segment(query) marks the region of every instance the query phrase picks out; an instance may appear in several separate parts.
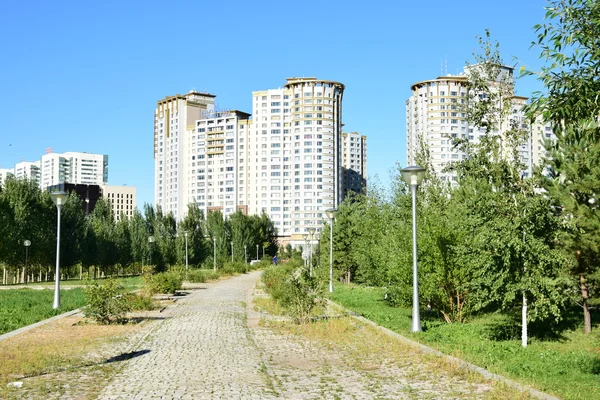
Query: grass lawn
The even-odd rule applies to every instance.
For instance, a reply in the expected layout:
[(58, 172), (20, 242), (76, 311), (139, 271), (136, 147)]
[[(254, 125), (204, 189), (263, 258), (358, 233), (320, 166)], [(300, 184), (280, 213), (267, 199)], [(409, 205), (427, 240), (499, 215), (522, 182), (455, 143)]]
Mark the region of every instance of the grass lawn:
[(68, 290), (61, 290), (61, 308), (57, 310), (52, 309), (54, 293), (54, 290), (17, 289), (12, 290), (0, 290), (0, 334), (2, 334), (37, 322), (68, 311), (76, 309), (85, 305), (85, 298), (83, 289), (79, 288), (75, 288)]
[[(528, 347), (523, 349), (520, 340), (520, 328), (509, 316), (500, 314), (489, 314), (474, 318), (467, 323), (459, 324), (447, 324), (437, 316), (422, 313), (423, 332), (416, 334), (411, 333), (411, 310), (391, 307), (383, 300), (384, 290), (380, 288), (369, 288), (353, 285), (337, 285), (330, 298), (339, 304), (381, 325), (412, 339), (444, 352), (468, 361), (494, 372), (565, 399), (600, 399), (600, 327), (597, 323), (591, 335), (584, 335), (581, 325), (575, 323), (556, 334), (547, 334), (556, 330), (549, 326), (530, 327), (530, 331), (545, 338), (532, 338)], [(569, 318), (574, 321), (583, 319), (582, 312)]]
[[(130, 277), (126, 277), (114, 278), (118, 283), (126, 289), (131, 290), (139, 289), (144, 285), (144, 281), (142, 276), (134, 276)], [(69, 280), (61, 280), (60, 285), (63, 286), (84, 286), (88, 282), (86, 279), (82, 280), (76, 279), (71, 279)], [(27, 286), (45, 286), (54, 287), (55, 281), (48, 281), (46, 282), (36, 282), (28, 283)], [(20, 287), (24, 284), (19, 284)], [(99, 279), (100, 281), (104, 279)]]

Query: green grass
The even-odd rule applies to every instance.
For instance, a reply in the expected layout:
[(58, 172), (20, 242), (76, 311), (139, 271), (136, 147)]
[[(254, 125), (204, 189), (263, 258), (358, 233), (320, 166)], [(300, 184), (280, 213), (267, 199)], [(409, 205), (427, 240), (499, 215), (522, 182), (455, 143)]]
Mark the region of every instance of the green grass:
[[(380, 288), (368, 288), (352, 285), (337, 285), (330, 298), (339, 304), (381, 325), (412, 339), (448, 354), (453, 355), (496, 373), (566, 399), (600, 399), (600, 326), (596, 325), (591, 335), (584, 335), (580, 324), (572, 323), (568, 328), (562, 327), (559, 331), (556, 326), (530, 326), (532, 333), (544, 338), (533, 338), (527, 348), (522, 348), (520, 340), (520, 328), (509, 315), (497, 314), (482, 315), (462, 324), (446, 324), (438, 316), (422, 314), (423, 332), (416, 334), (411, 333), (411, 309), (389, 307), (383, 300), (384, 291)], [(571, 321), (582, 320), (582, 312), (568, 316)]]
[(11, 290), (0, 290), (0, 334), (6, 333), (68, 311), (76, 309), (85, 305), (85, 298), (83, 289), (78, 288), (67, 290), (61, 290), (60, 294), (61, 304), (61, 308), (55, 311), (52, 307), (53, 303), (54, 291), (50, 290), (17, 289)]
[[(133, 276), (131, 277), (126, 277), (114, 278), (119, 285), (123, 287), (127, 290), (134, 290), (143, 287), (144, 283), (143, 277), (139, 276)], [(60, 285), (63, 286), (84, 286), (88, 282), (86, 279), (82, 280), (76, 279), (70, 279), (68, 280), (61, 280)], [(49, 281), (45, 282), (31, 282), (26, 285), (28, 286), (49, 286), (53, 287), (55, 283), (54, 281)], [(97, 279), (101, 281), (107, 278)], [(20, 283), (19, 286), (21, 286), (24, 284)]]

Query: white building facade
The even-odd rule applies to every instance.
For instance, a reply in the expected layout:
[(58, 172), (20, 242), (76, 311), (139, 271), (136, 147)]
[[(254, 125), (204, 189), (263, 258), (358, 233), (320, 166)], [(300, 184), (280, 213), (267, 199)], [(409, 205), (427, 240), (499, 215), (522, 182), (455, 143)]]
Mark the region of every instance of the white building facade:
[(41, 170), (40, 166), (42, 161), (29, 162), (23, 161), (15, 164), (14, 171), (15, 177), (18, 179), (26, 179), (35, 183), (39, 185), (41, 181)]
[(131, 186), (123, 186), (101, 185), (102, 197), (110, 201), (115, 221), (119, 221), (122, 216), (127, 219), (131, 219), (133, 217), (136, 206), (136, 188)]
[[(160, 206), (164, 212), (172, 212), (179, 220), (186, 215), (188, 203), (196, 203), (203, 211), (219, 210), (226, 216), (239, 210), (248, 214), (267, 213), (273, 222), (282, 241), (304, 243), (302, 236), (311, 227), (322, 228), (326, 209), (337, 207), (344, 197), (343, 183), (341, 179), (342, 157), (342, 99), (345, 86), (339, 82), (319, 80), (315, 78), (289, 78), (283, 88), (252, 92), (252, 115), (235, 110), (215, 110), (214, 95), (194, 92), (165, 98), (159, 101), (155, 113), (154, 144), (155, 174), (155, 204)], [(366, 137), (350, 133), (353, 145), (348, 142), (348, 166), (366, 177)]]
[(0, 168), (0, 186), (2, 186), (9, 176), (14, 176), (14, 169), (12, 169)]
[[(429, 151), (431, 163), (437, 175), (444, 180), (451, 182), (457, 181), (455, 174), (442, 172), (449, 163), (464, 159), (467, 155), (457, 149), (453, 148), (453, 138), (468, 139), (469, 142), (476, 143), (485, 135), (485, 129), (469, 124), (463, 106), (467, 97), (467, 90), (468, 70), (462, 74), (443, 76), (436, 79), (417, 82), (411, 86), (412, 95), (406, 102), (406, 125), (408, 166), (416, 163), (415, 158), (422, 146), (426, 146)], [(523, 176), (531, 176), (534, 166), (540, 162), (542, 153), (536, 128), (536, 124), (529, 124), (524, 115), (523, 109), (528, 99), (527, 97), (515, 96), (511, 96), (512, 108), (511, 113), (506, 121), (501, 121), (498, 129), (491, 133), (500, 136), (507, 131), (516, 123), (520, 128), (531, 133), (518, 149), (525, 168), (523, 172)], [(514, 72), (511, 67), (502, 67), (502, 73), (511, 80)]]
[(341, 148), (342, 146), (342, 166), (340, 174), (342, 189), (342, 200), (351, 192), (362, 193), (366, 190), (367, 168), (367, 137), (356, 132), (342, 133)]
[(101, 185), (107, 183), (108, 179), (108, 156), (106, 155), (81, 152), (68, 152), (64, 153), (49, 153), (42, 156), (40, 163), (40, 184), (42, 188), (66, 183), (94, 185)]

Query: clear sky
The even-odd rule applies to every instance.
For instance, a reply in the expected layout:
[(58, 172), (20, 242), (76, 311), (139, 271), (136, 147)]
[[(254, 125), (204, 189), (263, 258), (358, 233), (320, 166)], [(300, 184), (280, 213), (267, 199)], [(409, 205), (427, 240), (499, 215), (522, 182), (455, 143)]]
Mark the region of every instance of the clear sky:
[[(498, 2), (476, 0), (366, 1), (220, 1), (50, 1), (4, 0), (0, 17), (0, 168), (12, 168), (16, 162), (38, 160), (49, 146), (55, 152), (78, 151), (109, 154), (109, 184), (136, 186), (140, 210), (144, 202), (153, 202), (153, 112), (158, 99), (193, 89), (215, 94), (218, 106), (251, 112), (251, 91), (282, 87), (289, 76), (310, 76), (344, 83), (343, 121), (346, 130), (368, 135), (368, 174), (386, 185), (395, 162), (406, 163), (405, 104), (412, 83), (438, 77), (441, 72), (457, 74), (478, 47), (476, 37), (489, 28), (494, 38), (500, 42), (504, 60), (512, 65), (516, 56), (526, 66), (539, 67), (538, 50), (529, 48), (535, 36), (532, 26), (543, 21), (545, 0), (505, 0)], [(517, 83), (517, 93), (526, 97), (539, 86), (532, 80)]]

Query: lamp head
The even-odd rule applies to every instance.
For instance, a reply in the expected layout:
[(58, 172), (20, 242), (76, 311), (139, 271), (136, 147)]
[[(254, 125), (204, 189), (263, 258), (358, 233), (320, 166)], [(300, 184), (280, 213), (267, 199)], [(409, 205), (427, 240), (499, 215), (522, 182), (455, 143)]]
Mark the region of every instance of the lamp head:
[(25, 247), (29, 247), (31, 245), (31, 241), (29, 240), (24, 240), (23, 244), (24, 244)]
[(307, 230), (308, 232), (311, 236), (314, 235), (316, 229), (313, 227), (309, 227)]
[(426, 169), (422, 167), (417, 165), (413, 165), (405, 168), (401, 170), (402, 176), (406, 183), (410, 185), (414, 185), (419, 186), (422, 181), (425, 175)]
[(186, 231), (184, 231), (184, 235), (187, 239), (188, 235), (188, 232)]
[(57, 207), (61, 207), (67, 201), (68, 197), (68, 193), (67, 193), (63, 191), (55, 191), (50, 193), (52, 200)]
[(148, 238), (148, 242), (150, 243), (154, 243), (155, 241), (155, 240), (154, 236), (149, 236)]
[(329, 209), (328, 208), (325, 212), (329, 219), (331, 220), (335, 219), (337, 213), (337, 209), (333, 208)]

